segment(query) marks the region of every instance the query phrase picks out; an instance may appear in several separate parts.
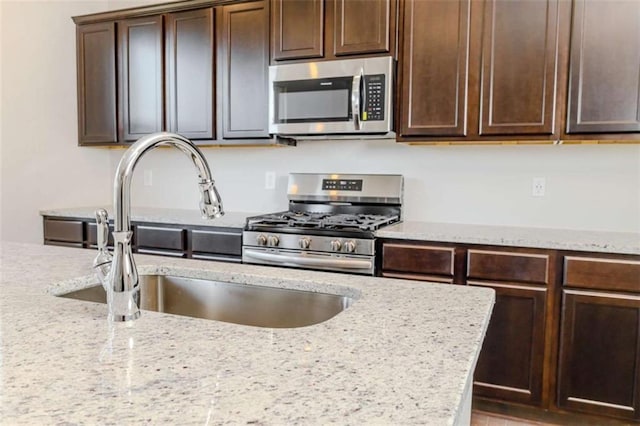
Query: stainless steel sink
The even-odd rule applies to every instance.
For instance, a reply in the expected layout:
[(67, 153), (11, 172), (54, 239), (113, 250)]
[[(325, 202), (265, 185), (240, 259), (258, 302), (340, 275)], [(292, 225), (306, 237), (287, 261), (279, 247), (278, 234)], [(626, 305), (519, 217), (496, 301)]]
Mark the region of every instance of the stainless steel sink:
[[(251, 285), (236, 284), (209, 280), (160, 275), (140, 275), (140, 309), (253, 326), (273, 328), (290, 328), (308, 326), (328, 320), (353, 304), (353, 299), (345, 296)], [(106, 293), (100, 284), (92, 287), (60, 295), (62, 297), (94, 302), (106, 303)]]

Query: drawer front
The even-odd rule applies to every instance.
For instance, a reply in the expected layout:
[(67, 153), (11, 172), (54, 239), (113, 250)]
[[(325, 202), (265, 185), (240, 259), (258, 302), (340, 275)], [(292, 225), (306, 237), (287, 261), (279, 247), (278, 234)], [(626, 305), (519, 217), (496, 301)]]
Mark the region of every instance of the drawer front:
[(191, 230), (191, 246), (192, 252), (231, 255), (241, 256), (242, 252), (242, 231), (234, 232), (199, 230)]
[(183, 251), (185, 248), (185, 232), (183, 229), (175, 228), (169, 228), (146, 226), (139, 226), (136, 227), (136, 232), (135, 239), (137, 247), (142, 248), (150, 248), (170, 250), (176, 250)]
[(60, 241), (76, 243), (83, 243), (83, 221), (58, 220), (46, 219), (44, 221), (44, 239), (47, 240)]
[(612, 290), (627, 291), (640, 293), (640, 261), (627, 260), (603, 258), (594, 258), (568, 256), (564, 258), (564, 266), (563, 285), (567, 286), (591, 289)]
[(454, 270), (454, 249), (441, 247), (408, 245), (399, 244), (385, 243), (383, 246), (383, 254), (382, 267), (383, 271), (393, 271), (416, 274), (453, 276)]
[(540, 284), (548, 284), (549, 278), (549, 256), (544, 254), (504, 252), (477, 250), (469, 250), (468, 253), (467, 277), (473, 279), (493, 280), (517, 282)]

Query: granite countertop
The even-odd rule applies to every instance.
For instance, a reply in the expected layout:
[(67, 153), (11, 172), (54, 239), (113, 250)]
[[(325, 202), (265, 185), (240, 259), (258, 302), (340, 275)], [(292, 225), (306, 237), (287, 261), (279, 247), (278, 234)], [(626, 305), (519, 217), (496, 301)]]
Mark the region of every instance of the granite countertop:
[(135, 255), (140, 272), (202, 277), (237, 283), (303, 289), (357, 297), (354, 304), (330, 320), (313, 326), (290, 329), (267, 329), (144, 311), (140, 319), (130, 323), (108, 323), (106, 305), (54, 297), (60, 293), (88, 286), (95, 280), (89, 275), (94, 251), (69, 248), (3, 242), (0, 246), (0, 318), (1, 332), (0, 417), (5, 424), (327, 424), (456, 424), (464, 393), (471, 385), (471, 377), (495, 298), (492, 289), (246, 265)]
[[(222, 217), (210, 220), (202, 218), (200, 212), (197, 208), (191, 209), (178, 209), (143, 207), (132, 207), (131, 218), (132, 221), (160, 223), (183, 225), (213, 226), (218, 227), (244, 228), (247, 216), (248, 217), (257, 215), (261, 213), (239, 212), (230, 212), (226, 211)], [(112, 206), (87, 206), (83, 207), (58, 209), (48, 209), (39, 211), (41, 216), (46, 216), (95, 219), (95, 210), (99, 208), (103, 208), (107, 210), (110, 218), (113, 219), (114, 215)]]
[(407, 221), (386, 227), (376, 232), (377, 237), (383, 238), (476, 244), (566, 250), (585, 251), (624, 254), (640, 254), (640, 234), (636, 233), (588, 231), (542, 228), (476, 225)]

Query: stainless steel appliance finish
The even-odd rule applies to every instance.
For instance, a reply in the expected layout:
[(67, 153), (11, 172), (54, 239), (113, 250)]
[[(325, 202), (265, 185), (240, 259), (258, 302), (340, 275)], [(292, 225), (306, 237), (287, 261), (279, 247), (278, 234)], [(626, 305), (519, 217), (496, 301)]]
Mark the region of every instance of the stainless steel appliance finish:
[(384, 57), (339, 60), (279, 65), (269, 66), (269, 131), (273, 134), (296, 138), (331, 137), (338, 135), (355, 135), (363, 137), (393, 138), (393, 95), (395, 63), (392, 56)]
[[(350, 306), (354, 302), (350, 297), (321, 293), (223, 282), (163, 275), (140, 275), (140, 309), (253, 326), (275, 328), (290, 328), (308, 326), (328, 320)], [(63, 297), (106, 304), (106, 293), (101, 284), (88, 288), (61, 295)]]
[(307, 174), (295, 173), (290, 175), (288, 189), (289, 211), (262, 215), (248, 218), (243, 237), (243, 262), (271, 265), (355, 273), (369, 275), (375, 275), (375, 246), (374, 231), (384, 226), (397, 222), (401, 219), (401, 209), (403, 190), (403, 178), (399, 175), (319, 174)]

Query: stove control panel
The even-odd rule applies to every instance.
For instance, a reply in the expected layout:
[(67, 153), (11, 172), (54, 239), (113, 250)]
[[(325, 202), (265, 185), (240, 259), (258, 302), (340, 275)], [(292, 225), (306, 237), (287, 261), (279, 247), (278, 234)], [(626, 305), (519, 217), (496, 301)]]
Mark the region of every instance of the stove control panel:
[(244, 246), (258, 246), (274, 250), (281, 249), (299, 250), (332, 253), (338, 255), (345, 254), (368, 255), (374, 255), (375, 251), (374, 246), (374, 239), (358, 238), (353, 238), (345, 239), (334, 236), (308, 235), (281, 233), (280, 234), (252, 231), (244, 231), (243, 238)]

